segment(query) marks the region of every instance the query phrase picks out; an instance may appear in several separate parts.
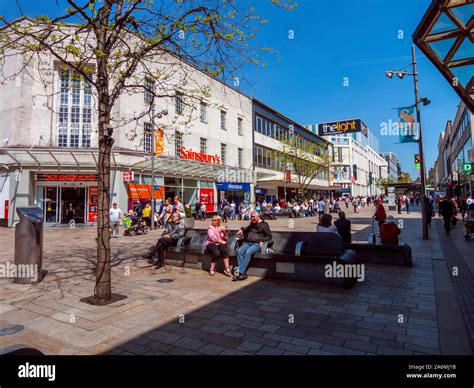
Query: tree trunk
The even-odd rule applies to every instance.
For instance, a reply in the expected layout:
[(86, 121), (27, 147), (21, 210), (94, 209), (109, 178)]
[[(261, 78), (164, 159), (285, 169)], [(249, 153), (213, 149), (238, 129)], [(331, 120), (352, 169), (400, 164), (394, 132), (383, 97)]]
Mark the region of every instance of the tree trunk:
[(108, 120), (103, 117), (99, 119), (99, 135), (100, 133), (99, 146), (98, 171), (99, 176), (98, 187), (98, 209), (97, 232), (97, 257), (96, 280), (95, 297), (101, 301), (110, 301), (112, 296), (111, 287), (111, 262), (110, 239), (110, 222), (109, 218), (110, 196), (110, 164), (111, 150), (113, 142), (112, 137), (104, 134)]

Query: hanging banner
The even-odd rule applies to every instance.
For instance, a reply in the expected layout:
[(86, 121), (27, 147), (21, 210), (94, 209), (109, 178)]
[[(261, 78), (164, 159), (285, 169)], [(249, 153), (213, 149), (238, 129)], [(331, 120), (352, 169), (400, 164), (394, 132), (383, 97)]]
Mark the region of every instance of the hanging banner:
[(414, 133), (415, 127), (415, 120), (414, 107), (402, 107), (398, 109), (398, 117), (399, 135), (399, 139), (400, 143), (405, 143), (416, 142)]
[(155, 138), (154, 139), (154, 151), (155, 155), (160, 155), (164, 153), (164, 133), (162, 129), (157, 129), (154, 134)]
[(206, 212), (214, 212), (215, 210), (214, 193), (214, 189), (201, 188), (200, 191), (200, 203), (206, 206)]

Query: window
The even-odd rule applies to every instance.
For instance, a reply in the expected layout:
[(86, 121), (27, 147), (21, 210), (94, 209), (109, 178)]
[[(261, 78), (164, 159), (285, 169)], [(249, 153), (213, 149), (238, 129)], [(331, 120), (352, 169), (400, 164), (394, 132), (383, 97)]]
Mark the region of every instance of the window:
[(60, 91), (59, 106), (58, 129), (58, 147), (91, 147), (92, 119), (92, 96), (91, 85), (87, 82), (77, 73), (67, 69), (60, 70)]
[(155, 87), (155, 83), (153, 79), (147, 78), (145, 78), (144, 98), (144, 102), (147, 104), (151, 104), (153, 100)]
[(180, 115), (181, 114), (182, 114), (184, 109), (183, 94), (181, 93), (177, 93), (175, 99), (176, 114)]
[(221, 143), (221, 162), (224, 166), (226, 164), (226, 160), (227, 146), (226, 144)]
[(207, 123), (207, 105), (205, 102), (201, 101), (200, 106), (200, 121), (204, 123)]
[(200, 140), (200, 152), (202, 153), (207, 154), (207, 139), (201, 137)]
[(240, 116), (238, 119), (238, 134), (239, 136), (243, 136), (243, 120)]
[(152, 132), (153, 132), (151, 123), (144, 123), (144, 133), (143, 142), (144, 150), (148, 152), (152, 152)]
[(243, 150), (242, 148), (238, 148), (238, 166), (239, 168), (243, 168)]
[(221, 128), (222, 130), (226, 130), (226, 118), (227, 112), (223, 110), (221, 110)]
[(180, 149), (183, 145), (183, 136), (182, 132), (176, 131), (175, 132), (175, 154), (178, 158), (180, 154)]

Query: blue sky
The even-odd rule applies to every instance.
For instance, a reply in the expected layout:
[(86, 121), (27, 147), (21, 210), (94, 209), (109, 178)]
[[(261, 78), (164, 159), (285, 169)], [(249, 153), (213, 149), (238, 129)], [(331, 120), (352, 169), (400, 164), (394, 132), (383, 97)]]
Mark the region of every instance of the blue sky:
[[(281, 59), (272, 59), (265, 70), (260, 70), (256, 76), (252, 75), (255, 96), (301, 124), (306, 124), (352, 118), (361, 118), (377, 136), (380, 142), (380, 151), (393, 151), (399, 156), (403, 170), (409, 172), (413, 179), (419, 176), (419, 170), (415, 170), (413, 159), (418, 150), (418, 144), (393, 144), (399, 141), (397, 137), (380, 135), (380, 123), (397, 120), (397, 112), (391, 108), (414, 104), (413, 77), (387, 79), (384, 70), (404, 68), (411, 63), (411, 37), (432, 0), (357, 0), (299, 0), (297, 9), (290, 12), (284, 12), (271, 7), (263, 0), (256, 2), (260, 11), (270, 22), (259, 36), (260, 44), (278, 49)], [(460, 99), (434, 65), (417, 50), (420, 95), (428, 97), (433, 103), (421, 109), (421, 117), (427, 173), (437, 157), (437, 144), (440, 132), (444, 130), (447, 120), (453, 119)], [(294, 40), (288, 39), (288, 30), (294, 30)], [(344, 77), (349, 77), (349, 86), (345, 87), (343, 83)], [(403, 31), (405, 39), (398, 39), (399, 30)], [(411, 66), (405, 69), (411, 71)]]
[[(253, 0), (252, 4), (269, 23), (263, 27), (258, 36), (259, 44), (279, 50), (279, 58), (271, 56), (265, 69), (249, 69), (246, 75), (253, 87), (252, 95), (301, 124), (306, 124), (352, 118), (361, 118), (380, 140), (380, 152), (391, 151), (399, 155), (403, 171), (408, 171), (413, 179), (420, 175), (413, 165), (413, 157), (418, 151), (417, 144), (396, 144), (398, 137), (380, 135), (381, 123), (396, 119), (396, 107), (411, 105), (414, 101), (412, 77), (387, 79), (384, 70), (406, 68), (411, 62), (411, 36), (432, 0), (329, 0), (299, 0), (297, 9), (290, 11), (284, 11), (271, 5), (269, 0)], [(428, 107), (422, 107), (422, 123), (427, 169), (434, 164), (437, 154), (437, 141), (448, 120), (453, 119), (460, 100), (458, 96), (429, 60), (418, 51), (420, 95), (428, 97), (432, 102)], [(21, 1), (25, 14), (44, 13), (57, 7), (54, 0)], [(19, 15), (13, 0), (0, 0), (1, 13), (10, 17)], [(294, 39), (289, 39), (289, 30), (294, 31)], [(403, 31), (404, 39), (398, 39), (399, 30)], [(344, 87), (345, 76), (350, 83)]]

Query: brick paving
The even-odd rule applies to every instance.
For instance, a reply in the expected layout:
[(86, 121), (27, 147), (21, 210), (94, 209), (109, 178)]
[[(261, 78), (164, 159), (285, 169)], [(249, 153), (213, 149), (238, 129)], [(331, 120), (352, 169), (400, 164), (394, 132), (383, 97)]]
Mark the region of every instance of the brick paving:
[[(293, 282), (265, 280), (251, 277), (243, 282), (233, 282), (221, 274), (211, 278), (205, 271), (175, 267), (153, 270), (139, 257), (156, 239), (160, 232), (155, 230), (146, 236), (124, 237), (112, 241), (113, 261), (112, 290), (128, 297), (108, 306), (93, 306), (81, 303), (80, 299), (92, 294), (94, 285), (95, 229), (91, 227), (63, 228), (46, 228), (44, 235), (44, 268), (49, 271), (43, 282), (35, 286), (14, 284), (11, 279), (0, 279), (0, 329), (15, 324), (24, 325), (24, 330), (16, 334), (0, 337), (0, 347), (16, 344), (26, 344), (37, 348), (48, 354), (126, 354), (276, 355), (443, 354), (438, 318), (441, 308), (437, 297), (433, 263), (444, 258), (439, 241), (441, 237), (434, 227), (430, 241), (422, 241), (419, 214), (414, 210), (410, 215), (393, 215), (403, 221), (402, 239), (412, 245), (414, 266), (410, 268), (367, 264), (365, 279), (350, 290)], [(357, 216), (348, 210), (347, 216), (353, 220), (354, 240), (365, 241), (371, 228), (369, 219), (373, 208), (365, 208)], [(273, 230), (315, 230), (317, 218), (293, 220), (281, 219), (270, 222)], [(0, 236), (0, 264), (13, 260), (14, 230), (2, 229)], [(229, 228), (235, 230), (243, 223), (231, 220)], [(198, 222), (196, 227), (206, 227), (208, 223)], [(172, 282), (158, 282), (164, 278)]]

